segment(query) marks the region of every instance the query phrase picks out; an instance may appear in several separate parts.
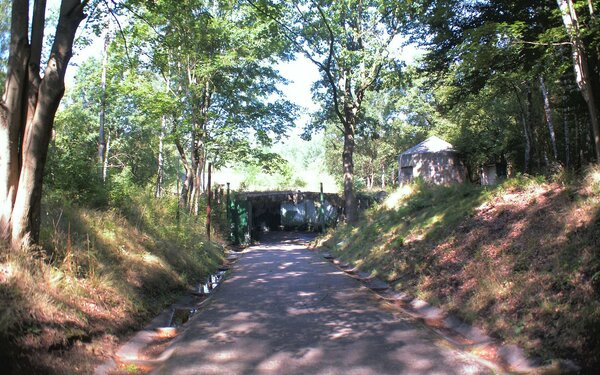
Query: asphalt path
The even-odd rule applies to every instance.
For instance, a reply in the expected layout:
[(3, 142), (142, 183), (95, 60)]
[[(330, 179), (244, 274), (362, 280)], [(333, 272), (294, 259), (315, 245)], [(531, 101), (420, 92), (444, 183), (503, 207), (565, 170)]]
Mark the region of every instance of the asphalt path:
[(307, 235), (278, 233), (268, 238), (260, 245), (247, 249), (230, 274), (207, 305), (188, 322), (188, 327), (179, 340), (171, 357), (153, 373), (159, 374), (333, 374), (487, 374), (491, 371), (424, 326), (383, 303), (370, 291), (304, 246)]

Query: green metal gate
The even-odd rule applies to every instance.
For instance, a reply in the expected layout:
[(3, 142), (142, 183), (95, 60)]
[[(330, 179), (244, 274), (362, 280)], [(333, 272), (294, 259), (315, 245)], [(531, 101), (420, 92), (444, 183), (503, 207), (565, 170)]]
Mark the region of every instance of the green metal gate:
[(249, 220), (251, 216), (251, 211), (252, 209), (247, 200), (240, 201), (237, 194), (233, 193), (228, 195), (227, 210), (227, 219), (228, 219), (230, 242), (235, 245), (245, 245), (250, 244), (251, 240), (250, 231), (251, 224)]

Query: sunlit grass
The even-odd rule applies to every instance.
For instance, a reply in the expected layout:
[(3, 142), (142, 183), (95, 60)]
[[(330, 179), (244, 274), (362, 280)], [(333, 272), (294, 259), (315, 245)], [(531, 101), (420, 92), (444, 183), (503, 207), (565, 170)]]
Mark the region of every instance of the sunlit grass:
[(600, 219), (600, 166), (589, 167), (585, 176), (578, 179), (564, 175), (556, 183), (544, 177), (519, 176), (494, 187), (481, 187), (467, 184), (444, 187), (431, 186), (418, 182), (401, 188), (392, 194), (380, 205), (369, 209), (356, 227), (342, 225), (320, 242), (343, 260), (394, 283), (395, 288), (438, 305), (468, 321), (482, 326), (491, 334), (509, 342), (519, 344), (532, 353), (541, 357), (564, 356), (600, 365), (600, 342), (594, 338), (600, 334), (600, 254), (597, 247)]
[(0, 350), (6, 347), (2, 340), (10, 340), (15, 350), (47, 352), (49, 346), (69, 345), (73, 337), (91, 337), (125, 331), (150, 318), (191, 285), (205, 277), (221, 263), (224, 249), (216, 243), (208, 244), (204, 236), (204, 222), (182, 213), (179, 224), (175, 219), (176, 202), (172, 199), (158, 202), (148, 194), (140, 192), (139, 196), (133, 197), (128, 204), (116, 209), (99, 210), (76, 206), (60, 199), (47, 200), (44, 206), (46, 210), (42, 227), (42, 248), (16, 254), (6, 250), (0, 251), (0, 341)]

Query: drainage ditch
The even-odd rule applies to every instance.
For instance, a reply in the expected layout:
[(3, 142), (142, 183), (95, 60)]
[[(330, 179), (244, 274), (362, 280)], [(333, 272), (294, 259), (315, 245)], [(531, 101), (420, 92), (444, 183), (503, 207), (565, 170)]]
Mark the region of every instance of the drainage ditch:
[(170, 356), (171, 352), (168, 348), (172, 345), (174, 339), (178, 334), (181, 328), (199, 311), (201, 307), (212, 295), (222, 282), (224, 277), (230, 266), (238, 260), (239, 255), (231, 254), (227, 258), (224, 264), (214, 273), (208, 276), (191, 291), (191, 295), (185, 297), (154, 319), (144, 330), (140, 331), (116, 352), (114, 357), (95, 369), (95, 375), (106, 375), (128, 366), (135, 366), (143, 374), (149, 372), (157, 365)]

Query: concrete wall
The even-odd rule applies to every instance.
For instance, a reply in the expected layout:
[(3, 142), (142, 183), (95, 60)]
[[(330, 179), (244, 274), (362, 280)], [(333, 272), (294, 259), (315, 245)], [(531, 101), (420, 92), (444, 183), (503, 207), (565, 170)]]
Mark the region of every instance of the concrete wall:
[(456, 152), (442, 151), (443, 152), (430, 153), (401, 154), (399, 157), (399, 180), (400, 184), (409, 183), (413, 178), (420, 177), (429, 183), (440, 184), (461, 183), (466, 180), (466, 169)]
[(481, 185), (488, 186), (494, 185), (498, 182), (497, 168), (495, 164), (490, 164), (492, 165), (486, 165), (482, 167), (481, 172)]
[[(286, 227), (298, 227), (309, 226), (316, 227), (320, 225), (319, 220), (319, 202), (315, 203), (316, 202), (310, 199), (305, 199), (296, 203), (292, 202), (281, 202), (280, 208), (281, 220), (281, 224)], [(325, 221), (326, 225), (330, 224), (336, 220), (337, 216), (337, 209), (327, 201), (324, 201)]]

